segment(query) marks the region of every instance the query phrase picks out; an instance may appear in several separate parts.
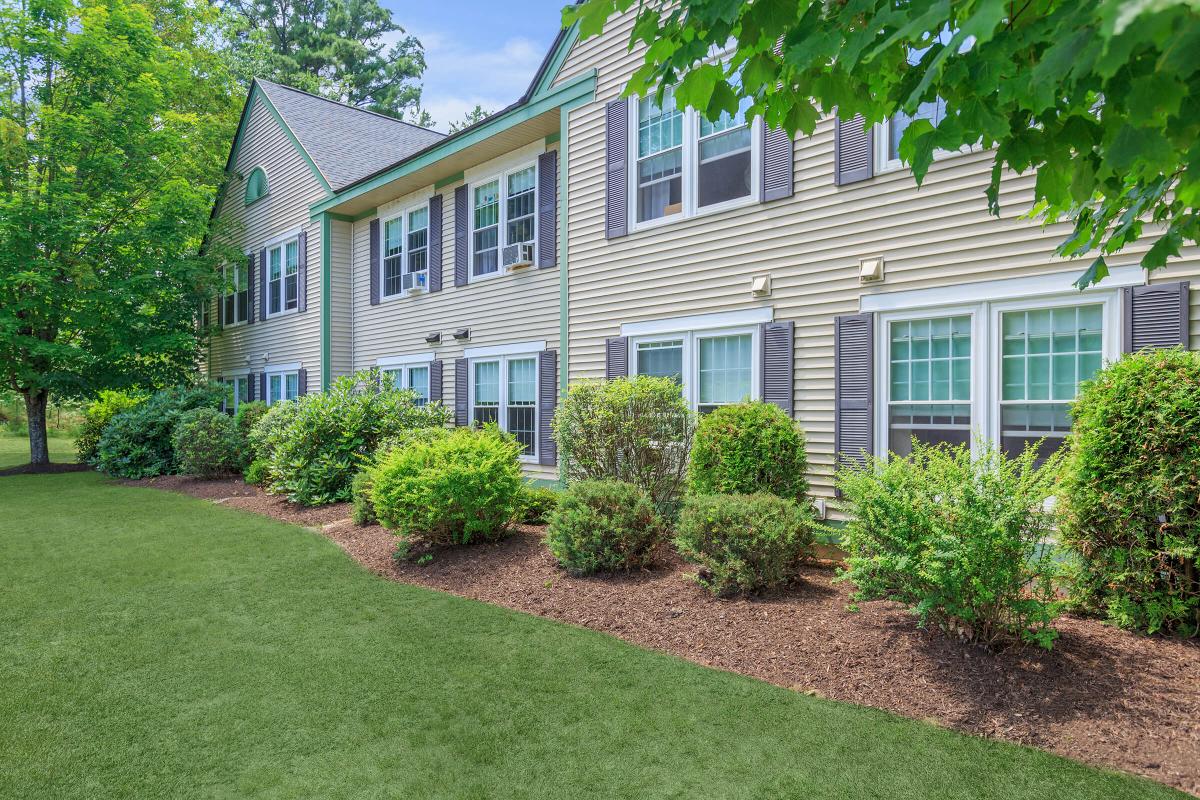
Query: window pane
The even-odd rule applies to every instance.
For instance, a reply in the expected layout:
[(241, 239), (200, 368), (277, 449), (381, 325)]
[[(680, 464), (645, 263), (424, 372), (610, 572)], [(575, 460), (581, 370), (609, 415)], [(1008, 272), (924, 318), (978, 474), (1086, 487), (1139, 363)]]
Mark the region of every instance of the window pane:
[(1093, 376), (1100, 367), (1102, 358), (1102, 305), (1095, 305), (1011, 312), (1003, 312), (1001, 322), (1002, 340), (1002, 401), (1039, 400), (1069, 401), (1075, 397), (1079, 383)]
[(897, 455), (906, 456), (912, 452), (912, 439), (931, 444), (943, 443), (955, 445), (969, 445), (971, 438), (971, 407), (968, 403), (938, 404), (904, 404), (890, 403), (888, 410), (888, 449)]
[(272, 248), (268, 253), (270, 280), (275, 281), (281, 277), (282, 267), (282, 248)]
[(668, 91), (661, 109), (651, 97), (638, 100), (637, 201), (637, 217), (640, 222), (658, 218), (682, 211), (682, 160), (683, 112), (675, 107), (673, 91)]
[(492, 181), (474, 189), (475, 208), (473, 217), (474, 229), (473, 242), (474, 248), (473, 275), (482, 275), (498, 271), (499, 215), (499, 181)]
[(970, 401), (970, 316), (894, 322), (890, 324), (890, 360), (891, 372), (889, 395), (890, 401), (926, 400), (952, 402)]
[(522, 444), (524, 453), (533, 453), (535, 445), (536, 423), (537, 377), (537, 363), (535, 358), (509, 360), (508, 365), (508, 393), (506, 419), (507, 430)]
[(282, 375), (275, 374), (269, 377), (269, 401), (272, 403), (283, 399), (282, 388)]
[(639, 99), (638, 104), (638, 159), (681, 146), (683, 137), (683, 112), (676, 108), (673, 89), (668, 89), (664, 97), (663, 106), (659, 106), (652, 97)]
[(290, 241), (285, 246), (285, 275), (295, 275), (298, 271), (298, 241)]
[(533, 241), (534, 233), (536, 167), (532, 166), (509, 175), (507, 179), (507, 223), (506, 244), (528, 243)]
[(474, 397), (476, 406), (489, 405), (499, 405), (499, 362), (476, 362), (474, 366)]
[(891, 160), (899, 158), (899, 142), (905, 130), (917, 119), (927, 119), (936, 128), (946, 116), (946, 105), (944, 100), (939, 98), (934, 102), (921, 103), (915, 115), (909, 116), (903, 112), (899, 112), (889, 120), (888, 158)]
[(386, 388), (403, 388), (403, 373), (401, 369), (385, 369), (380, 371), (380, 375), (381, 385)]
[(298, 373), (289, 373), (285, 375), (286, 399), (291, 400), (295, 399), (298, 395)]
[(636, 374), (673, 378), (678, 383), (682, 384), (683, 350), (683, 340), (671, 340), (660, 342), (649, 342), (639, 343), (637, 347), (637, 361)]
[(416, 393), (417, 397), (416, 405), (425, 405), (429, 399), (429, 368), (425, 366), (409, 368), (409, 383), (408, 387)]
[(1019, 455), (1028, 445), (1042, 440), (1038, 447), (1039, 460), (1045, 459), (1061, 446), (1070, 430), (1070, 420), (1067, 403), (1038, 403), (1034, 404), (1005, 404), (1001, 406), (1001, 447), (1006, 454), (1013, 456)]
[(699, 374), (698, 403), (702, 405), (714, 405), (740, 402), (749, 399), (751, 394), (752, 335), (742, 335), (705, 338), (699, 340)]
[(298, 275), (289, 275), (284, 279), (285, 289), (285, 309), (293, 309), (298, 307)]
[(401, 283), (403, 263), (403, 218), (397, 217), (384, 222), (383, 235), (383, 281), (382, 292), (385, 297), (400, 294), (402, 287)]
[(746, 113), (752, 101), (748, 98), (743, 98), (735, 115), (723, 112), (717, 121), (711, 123), (701, 114), (699, 121), (699, 137), (697, 180), (698, 184), (698, 205), (702, 207), (730, 200), (748, 196), (751, 190), (751, 129), (746, 118)]
[[(409, 230), (408, 235), (408, 246), (407, 273), (423, 272), (427, 266), (427, 249), (429, 232), (428, 227), (428, 208), (421, 208), (409, 212), (408, 219)], [(402, 288), (411, 288), (412, 280), (406, 279)]]

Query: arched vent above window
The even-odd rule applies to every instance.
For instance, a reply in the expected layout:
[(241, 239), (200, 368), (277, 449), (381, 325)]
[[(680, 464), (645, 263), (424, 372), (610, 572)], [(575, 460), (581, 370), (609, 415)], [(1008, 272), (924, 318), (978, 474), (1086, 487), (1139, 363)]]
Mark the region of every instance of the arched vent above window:
[(252, 203), (259, 199), (268, 193), (268, 188), (267, 177), (264, 171), (260, 168), (256, 166), (250, 174), (247, 180), (246, 187), (245, 201), (247, 205)]

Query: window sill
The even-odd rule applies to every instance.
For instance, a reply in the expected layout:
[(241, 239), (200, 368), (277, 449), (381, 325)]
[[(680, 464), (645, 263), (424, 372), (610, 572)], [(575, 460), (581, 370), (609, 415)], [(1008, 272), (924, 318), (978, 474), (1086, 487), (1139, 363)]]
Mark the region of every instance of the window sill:
[[(880, 176), (910, 170), (909, 166), (897, 158), (876, 164), (875, 175)], [(955, 151), (939, 150), (934, 153), (933, 163), (936, 164), (940, 162), (983, 151), (981, 146), (977, 145), (969, 148)]]
[(263, 322), (267, 321), (295, 315), (299, 313), (298, 307), (278, 312), (268, 314), (263, 318)]
[(248, 325), (248, 321), (239, 321), (239, 322), (224, 324), (220, 326), (222, 330), (229, 330), (244, 327)]
[(699, 208), (692, 214), (681, 213), (642, 222), (630, 222), (629, 234), (638, 233), (688, 221), (703, 218), (730, 211), (738, 210), (762, 204), (752, 192), (745, 197)]

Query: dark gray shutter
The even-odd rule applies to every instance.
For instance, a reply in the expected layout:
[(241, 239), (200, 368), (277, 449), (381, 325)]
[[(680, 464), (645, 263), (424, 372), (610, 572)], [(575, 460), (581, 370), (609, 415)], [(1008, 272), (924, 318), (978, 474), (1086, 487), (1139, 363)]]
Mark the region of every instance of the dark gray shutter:
[(552, 150), (538, 156), (538, 215), (537, 228), (538, 268), (548, 268), (556, 265), (557, 245), (557, 179), (558, 175), (557, 152)]
[(628, 337), (610, 337), (606, 341), (605, 377), (609, 379), (624, 377), (629, 375), (628, 360)]
[(226, 288), (224, 271), (222, 271), (220, 289), (217, 298), (217, 307), (218, 327), (224, 327), (224, 312), (225, 304), (224, 299)]
[(1189, 281), (1127, 287), (1122, 290), (1123, 315), (1122, 352), (1133, 353), (1146, 348), (1157, 349), (1178, 346), (1188, 347), (1188, 315)]
[(269, 288), (268, 279), (266, 249), (265, 248), (260, 251), (259, 259), (260, 289), (260, 319), (265, 320), (267, 317)]
[(455, 360), (454, 389), (454, 422), (456, 426), (463, 427), (468, 424), (468, 405), (469, 399), (468, 376), (469, 363), (467, 358), (459, 358)]
[(764, 323), (761, 328), (762, 336), (761, 372), (762, 400), (777, 405), (789, 415), (793, 416), (794, 354), (794, 323), (790, 321)]
[(873, 314), (863, 314), (840, 316), (835, 319), (835, 388), (835, 457), (837, 465), (866, 463), (862, 453), (873, 454), (873, 360)]
[(298, 370), (297, 381), (298, 386), (297, 391), (298, 396), (305, 396), (308, 392), (308, 374), (306, 368), (301, 368)]
[(873, 126), (865, 129), (862, 115), (856, 115), (851, 119), (835, 118), (835, 184), (844, 185), (868, 179), (873, 176)]
[(430, 362), (429, 371), (429, 400), (432, 402), (441, 402), (443, 399), (443, 360), (434, 360)]
[(454, 211), (454, 281), (456, 287), (466, 286), (468, 282), (468, 187), (464, 185), (455, 188)]
[(542, 465), (553, 466), (557, 463), (556, 445), (552, 433), (552, 421), (557, 405), (558, 377), (557, 370), (557, 350), (540, 351), (538, 359), (538, 422), (537, 441), (538, 463)]
[(299, 235), (298, 248), (298, 303), (297, 308), (298, 312), (306, 312), (308, 288), (307, 280), (308, 274), (307, 235), (305, 231), (301, 231)]
[(441, 194), (435, 194), (429, 201), (428, 258), (428, 268), (429, 272), (428, 285), (428, 292), (437, 292), (442, 290), (442, 218), (443, 200)]
[(765, 202), (791, 197), (793, 193), (793, 167), (794, 147), (792, 138), (781, 128), (769, 128), (763, 124), (761, 194), (761, 199)]
[(268, 377), (265, 371), (264, 373), (259, 373), (260, 393), (260, 399), (265, 403), (268, 399)]
[(625, 99), (618, 99), (607, 104), (606, 111), (606, 192), (605, 210), (606, 214), (605, 231), (606, 238), (614, 238), (626, 235), (628, 227), (628, 154), (629, 102)]
[(380, 263), (380, 219), (372, 219), (369, 225), (369, 277), (370, 305), (378, 305), (380, 301), (380, 274), (381, 270)]
[(247, 377), (247, 398), (249, 402), (253, 402), (257, 399), (260, 400), (263, 398), (256, 398), (256, 385), (258, 382), (258, 377), (256, 373), (249, 373)]
[(247, 324), (254, 324), (255, 320), (255, 261), (254, 256), (251, 252), (247, 257)]

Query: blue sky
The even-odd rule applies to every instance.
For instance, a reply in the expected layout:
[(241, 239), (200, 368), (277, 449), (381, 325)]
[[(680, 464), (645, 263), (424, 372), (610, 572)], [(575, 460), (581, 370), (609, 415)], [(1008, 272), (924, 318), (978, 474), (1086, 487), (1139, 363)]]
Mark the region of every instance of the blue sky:
[(458, 120), (478, 103), (490, 111), (496, 111), (518, 99), (528, 84), (557, 33), (565, 0), (436, 0), (424, 3), (410, 3), (397, 0), (381, 0), (382, 4), (392, 11), (395, 21), (420, 39), (425, 49), (427, 67), (423, 80), (422, 104), (436, 120), (438, 130), (446, 131), (449, 122)]

